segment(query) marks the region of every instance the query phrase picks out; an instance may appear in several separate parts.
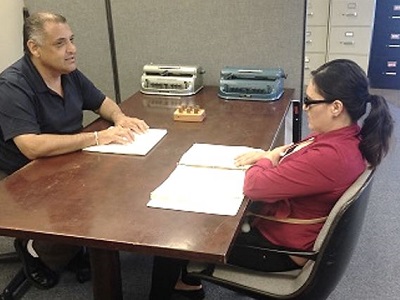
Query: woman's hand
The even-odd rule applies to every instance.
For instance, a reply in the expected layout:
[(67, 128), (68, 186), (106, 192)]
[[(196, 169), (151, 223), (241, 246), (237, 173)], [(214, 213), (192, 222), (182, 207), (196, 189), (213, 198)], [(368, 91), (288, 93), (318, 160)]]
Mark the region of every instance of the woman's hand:
[(253, 151), (242, 154), (235, 158), (235, 165), (237, 166), (252, 165), (256, 163), (258, 161), (263, 158), (266, 158), (270, 160), (274, 166), (278, 164), (279, 161), (284, 154), (293, 144), (289, 144), (274, 148), (273, 150), (263, 151)]
[(267, 152), (262, 150), (260, 151), (253, 151), (245, 153), (240, 155), (235, 158), (235, 165), (238, 166), (252, 165), (265, 156)]

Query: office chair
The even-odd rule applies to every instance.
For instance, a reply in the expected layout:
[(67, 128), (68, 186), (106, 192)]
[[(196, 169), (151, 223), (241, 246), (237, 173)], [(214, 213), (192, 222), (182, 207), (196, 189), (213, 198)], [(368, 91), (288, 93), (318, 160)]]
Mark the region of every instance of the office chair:
[[(0, 300), (13, 300), (22, 298), (24, 295), (32, 285), (27, 278), (24, 272), (23, 266), (19, 270), (17, 273), (8, 284), (4, 289), (0, 295)], [(70, 269), (70, 271), (75, 273), (77, 281), (80, 283), (83, 283), (90, 280), (90, 273), (85, 269)], [(21, 263), (21, 262), (18, 256), (15, 252), (10, 253), (0, 254), (0, 264), (2, 263), (17, 262)]]
[[(24, 295), (31, 285), (27, 279), (24, 272), (22, 266), (17, 273), (9, 283), (4, 289), (0, 296), (0, 300), (11, 300), (20, 298)], [(18, 256), (14, 251), (10, 253), (0, 254), (0, 263), (4, 263), (17, 262), (21, 263)]]
[[(202, 266), (191, 262), (188, 267), (189, 276), (201, 279), (257, 299), (280, 299), (293, 300), (326, 299), (336, 286), (342, 277), (351, 257), (358, 240), (365, 214), (372, 184), (374, 171), (367, 169), (349, 188), (338, 201), (330, 213), (323, 227), (316, 240), (313, 250), (307, 253), (300, 252), (311, 258), (302, 269), (286, 272), (279, 272), (273, 273), (259, 272), (231, 265), (214, 265)], [(266, 253), (277, 250), (271, 249), (265, 249)], [(294, 252), (286, 252), (291, 254)]]
[[(9, 300), (13, 299), (14, 295), (21, 295), (29, 286), (22, 268), (18, 272), (7, 286), (0, 295), (0, 300)], [(19, 258), (16, 252), (10, 252), (6, 253), (0, 254), (0, 264), (7, 263), (13, 263), (20, 262)], [(4, 179), (7, 175), (2, 171), (0, 169), (0, 180)]]
[[(8, 284), (4, 289), (0, 295), (0, 300), (10, 300), (19, 299), (25, 294), (32, 284), (28, 280), (25, 274), (22, 265), (17, 273)], [(82, 269), (77, 266), (71, 266), (70, 270), (76, 274), (76, 278), (79, 283), (83, 283), (90, 280), (90, 270)], [(16, 252), (12, 252), (8, 253), (0, 254), (0, 264), (2, 263), (19, 262), (21, 265), (21, 262)], [(0, 170), (0, 180), (4, 179), (8, 175)]]
[[(0, 300), (13, 300), (22, 298), (24, 295), (32, 285), (28, 279), (24, 271), (22, 265), (17, 273), (8, 284), (0, 295)], [(80, 283), (83, 283), (91, 279), (90, 269), (82, 268), (77, 265), (70, 265), (67, 270), (75, 273), (77, 281)], [(15, 253), (7, 253), (0, 256), (0, 263), (5, 262), (21, 262), (17, 254)]]

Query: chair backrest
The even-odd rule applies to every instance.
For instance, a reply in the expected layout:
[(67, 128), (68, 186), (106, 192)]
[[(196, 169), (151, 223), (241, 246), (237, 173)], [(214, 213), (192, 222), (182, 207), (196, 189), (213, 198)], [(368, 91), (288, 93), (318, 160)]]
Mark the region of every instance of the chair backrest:
[[(258, 272), (233, 266), (223, 265), (216, 266), (213, 275), (209, 277), (201, 275), (199, 277), (229, 288), (264, 299), (326, 299), (336, 286), (345, 271), (359, 237), (367, 206), (374, 171), (367, 169), (349, 188), (338, 201), (330, 213), (314, 245), (314, 250), (320, 251), (316, 261), (310, 261), (299, 271), (272, 273)], [(195, 274), (199, 271), (199, 267), (193, 266), (191, 271)]]
[(354, 183), (349, 188), (338, 201), (330, 213), (314, 244), (314, 250), (319, 251), (320, 254), (315, 262), (309, 262), (310, 266), (306, 265), (303, 269), (302, 273), (310, 273), (302, 288), (297, 291), (298, 294), (304, 295), (304, 299), (325, 299), (333, 290), (340, 280), (350, 260), (359, 238), (367, 207), (374, 174), (374, 170), (366, 169)]

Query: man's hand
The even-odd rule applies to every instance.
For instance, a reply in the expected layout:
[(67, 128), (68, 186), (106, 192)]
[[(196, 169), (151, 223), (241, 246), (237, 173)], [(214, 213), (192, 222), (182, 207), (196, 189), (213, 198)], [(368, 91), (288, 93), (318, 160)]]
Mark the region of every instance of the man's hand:
[(134, 117), (130, 117), (125, 115), (121, 110), (119, 106), (113, 101), (110, 98), (106, 97), (101, 106), (97, 112), (105, 119), (113, 122), (116, 127), (122, 127), (130, 130), (138, 134), (145, 133), (149, 128), (145, 121)]
[(145, 121), (134, 117), (129, 117), (123, 114), (121, 114), (116, 120), (115, 125), (116, 127), (121, 126), (121, 127), (129, 129), (138, 134), (145, 133), (149, 128)]

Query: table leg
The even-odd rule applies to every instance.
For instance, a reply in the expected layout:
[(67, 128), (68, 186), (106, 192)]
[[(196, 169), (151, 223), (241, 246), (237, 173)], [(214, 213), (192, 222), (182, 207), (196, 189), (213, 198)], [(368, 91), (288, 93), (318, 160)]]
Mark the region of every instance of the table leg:
[(123, 299), (122, 290), (122, 284), (120, 268), (119, 252), (117, 251), (93, 248), (89, 248), (90, 256), (92, 277), (93, 293), (93, 299), (98, 300), (109, 300), (111, 299), (116, 300)]

